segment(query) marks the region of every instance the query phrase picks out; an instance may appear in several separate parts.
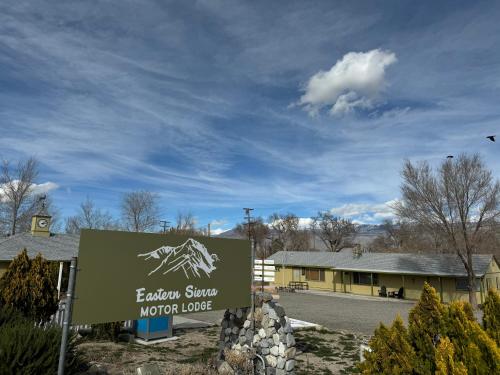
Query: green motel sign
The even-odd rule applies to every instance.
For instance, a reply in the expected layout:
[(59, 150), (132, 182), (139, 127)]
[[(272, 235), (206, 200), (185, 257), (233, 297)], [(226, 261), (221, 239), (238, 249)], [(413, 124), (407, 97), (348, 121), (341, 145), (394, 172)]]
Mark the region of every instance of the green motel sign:
[(73, 308), (73, 324), (88, 324), (137, 319), (250, 306), (251, 274), (251, 249), (250, 242), (246, 240), (226, 239), (205, 237), (90, 230), (83, 230), (81, 234)]

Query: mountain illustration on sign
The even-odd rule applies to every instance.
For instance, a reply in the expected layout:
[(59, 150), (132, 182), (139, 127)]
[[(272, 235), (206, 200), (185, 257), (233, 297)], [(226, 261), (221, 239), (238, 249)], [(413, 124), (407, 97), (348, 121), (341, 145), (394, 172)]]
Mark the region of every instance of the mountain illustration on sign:
[(209, 276), (216, 268), (213, 263), (220, 260), (216, 254), (210, 254), (205, 246), (201, 243), (191, 238), (179, 246), (163, 246), (151, 252), (137, 255), (145, 258), (144, 261), (155, 260), (160, 261), (159, 265), (148, 274), (149, 276), (157, 272), (165, 274), (182, 270), (187, 278), (194, 277), (199, 278), (203, 276), (211, 277)]

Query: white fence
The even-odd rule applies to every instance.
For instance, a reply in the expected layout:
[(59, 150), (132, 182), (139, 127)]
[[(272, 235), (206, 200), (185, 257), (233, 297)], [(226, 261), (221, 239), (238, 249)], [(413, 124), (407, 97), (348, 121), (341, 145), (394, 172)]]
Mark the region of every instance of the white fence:
[[(57, 311), (51, 318), (50, 323), (62, 327), (64, 319), (64, 314), (66, 303), (62, 301), (59, 303), (59, 307)], [(70, 329), (74, 331), (91, 331), (91, 325), (70, 325)], [(132, 330), (134, 326), (134, 320), (127, 320), (123, 322), (123, 328), (127, 330)]]

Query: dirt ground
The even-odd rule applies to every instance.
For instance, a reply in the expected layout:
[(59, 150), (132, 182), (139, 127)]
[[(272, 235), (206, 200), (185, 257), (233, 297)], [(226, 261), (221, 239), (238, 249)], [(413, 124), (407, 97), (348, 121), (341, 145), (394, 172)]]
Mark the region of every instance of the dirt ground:
[[(103, 366), (110, 375), (135, 375), (137, 367), (149, 364), (156, 363), (164, 374), (174, 374), (178, 375), (191, 374), (209, 374), (214, 370), (210, 369), (217, 354), (217, 344), (220, 331), (219, 326), (201, 329), (181, 330), (174, 332), (178, 339), (173, 341), (146, 346), (133, 343), (117, 343), (86, 340), (79, 344), (78, 348), (89, 363)], [(359, 344), (367, 340), (369, 336), (338, 331), (318, 330), (305, 330), (294, 332), (298, 351), (297, 358), (296, 374), (345, 374), (358, 373), (354, 365), (359, 359)]]

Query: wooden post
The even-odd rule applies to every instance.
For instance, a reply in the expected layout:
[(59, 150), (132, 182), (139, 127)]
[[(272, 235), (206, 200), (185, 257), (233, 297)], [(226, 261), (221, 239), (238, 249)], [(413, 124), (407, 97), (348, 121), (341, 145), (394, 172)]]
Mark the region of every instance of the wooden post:
[(373, 287), (373, 273), (369, 274), (371, 275), (371, 296), (374, 296)]
[(63, 267), (64, 263), (60, 261), (59, 266), (58, 281), (57, 285), (58, 299), (59, 301), (61, 289), (62, 285), (62, 281)]
[(484, 300), (483, 292), (484, 294), (483, 289), (483, 283), (484, 279), (482, 277), (480, 280), (480, 296), (481, 304), (483, 304), (483, 298)]
[(336, 277), (337, 273), (336, 271), (332, 269), (333, 275), (333, 289), (335, 293), (336, 291)]

